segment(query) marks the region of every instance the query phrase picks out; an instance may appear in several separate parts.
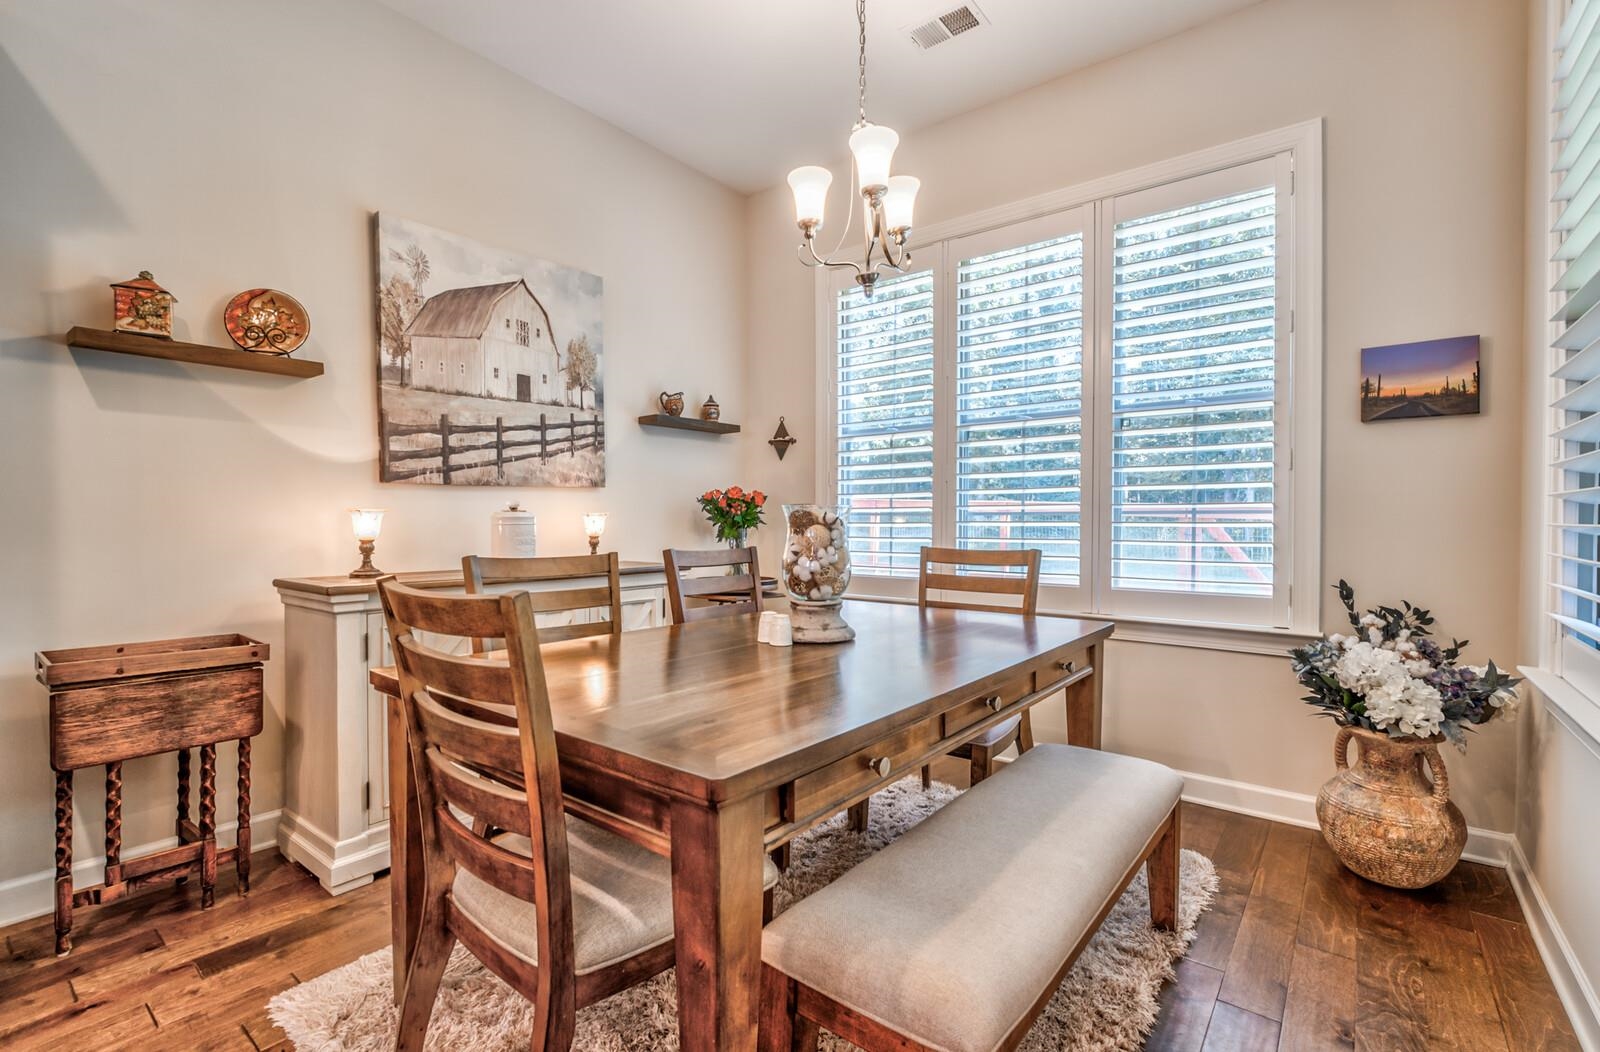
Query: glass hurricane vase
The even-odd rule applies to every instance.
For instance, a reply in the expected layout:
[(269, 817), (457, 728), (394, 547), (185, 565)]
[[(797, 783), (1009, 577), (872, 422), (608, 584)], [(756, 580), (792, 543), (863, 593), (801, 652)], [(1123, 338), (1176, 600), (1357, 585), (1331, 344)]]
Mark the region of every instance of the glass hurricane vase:
[(782, 560), (782, 583), (790, 600), (794, 642), (840, 642), (854, 638), (854, 632), (842, 618), (840, 608), (851, 579), (851, 566), (845, 519), (848, 511), (845, 507), (810, 504), (783, 505), (787, 534)]

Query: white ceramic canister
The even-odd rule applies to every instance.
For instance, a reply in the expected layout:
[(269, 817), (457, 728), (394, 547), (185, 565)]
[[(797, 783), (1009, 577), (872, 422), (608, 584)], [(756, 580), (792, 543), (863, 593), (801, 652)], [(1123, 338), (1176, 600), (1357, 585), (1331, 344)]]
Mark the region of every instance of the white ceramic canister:
[(491, 515), (490, 555), (497, 558), (531, 558), (536, 556), (537, 540), (536, 516), (532, 512), (522, 509), (519, 504), (513, 503)]

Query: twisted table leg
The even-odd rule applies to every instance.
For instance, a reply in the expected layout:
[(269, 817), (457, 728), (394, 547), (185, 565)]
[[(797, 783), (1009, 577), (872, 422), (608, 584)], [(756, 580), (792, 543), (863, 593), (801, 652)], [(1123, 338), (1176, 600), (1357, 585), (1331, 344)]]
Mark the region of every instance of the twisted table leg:
[[(181, 844), (186, 841), (185, 825), (190, 819), (191, 771), (191, 751), (187, 748), (178, 749), (176, 833)], [(175, 882), (181, 887), (187, 883), (188, 876), (180, 876)]]
[(210, 908), (214, 903), (216, 868), (215, 824), (216, 812), (216, 744), (212, 743), (200, 746), (201, 771), (200, 775), (199, 832), (202, 843), (201, 868), (202, 908)]
[(54, 925), (56, 952), (58, 956), (67, 954), (71, 948), (71, 931), (73, 902), (72, 873), (73, 833), (72, 826), (73, 796), (72, 772), (56, 772), (55, 798), (56, 802), (55, 887)]
[(106, 764), (105, 790), (106, 796), (105, 868), (107, 884), (121, 883), (120, 854), (122, 843), (122, 765), (121, 760)]
[(250, 785), (251, 739), (245, 736), (238, 741), (238, 822), (237, 845), (235, 860), (240, 892), (248, 894), (250, 877), (251, 828), (250, 819)]

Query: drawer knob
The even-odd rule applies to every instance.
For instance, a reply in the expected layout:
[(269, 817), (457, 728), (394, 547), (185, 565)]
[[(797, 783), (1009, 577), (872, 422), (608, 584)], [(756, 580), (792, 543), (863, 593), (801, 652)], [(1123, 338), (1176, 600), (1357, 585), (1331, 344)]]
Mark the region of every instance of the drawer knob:
[(1060, 670), (1070, 673), (1075, 671), (1076, 666), (1074, 661), (1070, 660), (1067, 660), (1057, 663)]
[(999, 694), (988, 697), (985, 701), (985, 705), (990, 711), (997, 712), (1003, 707), (1003, 700)]
[(887, 777), (890, 773), (892, 769), (892, 762), (890, 758), (885, 756), (869, 759), (868, 764), (869, 768), (880, 777)]

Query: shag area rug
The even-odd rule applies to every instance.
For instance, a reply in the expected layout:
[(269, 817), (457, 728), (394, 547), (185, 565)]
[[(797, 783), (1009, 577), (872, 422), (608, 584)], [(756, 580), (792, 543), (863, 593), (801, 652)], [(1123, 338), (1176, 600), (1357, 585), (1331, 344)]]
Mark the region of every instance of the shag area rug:
[[(1211, 904), (1218, 883), (1214, 867), (1206, 857), (1188, 850), (1182, 851), (1179, 931), (1165, 934), (1150, 927), (1145, 876), (1140, 872), (1057, 991), (1021, 1046), (1025, 1052), (1139, 1049), (1157, 1020), (1159, 991), (1194, 937), (1197, 917)], [(392, 1049), (398, 1013), (391, 999), (391, 952), (387, 947), (281, 993), (268, 1004), (267, 1013), (301, 1052), (385, 1052)], [(913, 776), (874, 795), (868, 832), (850, 832), (842, 814), (797, 839), (791, 866), (775, 893), (778, 910), (823, 886), (898, 837), (960, 793), (938, 782), (927, 792)], [(458, 946), (440, 988), (426, 1044), (430, 1052), (464, 1049), (498, 1052), (526, 1049), (532, 1017), (528, 1003)], [(575, 1052), (677, 1052), (675, 981), (670, 971), (579, 1012)], [(856, 1047), (824, 1033), (822, 1052), (848, 1052)]]

